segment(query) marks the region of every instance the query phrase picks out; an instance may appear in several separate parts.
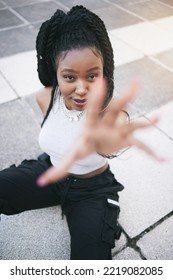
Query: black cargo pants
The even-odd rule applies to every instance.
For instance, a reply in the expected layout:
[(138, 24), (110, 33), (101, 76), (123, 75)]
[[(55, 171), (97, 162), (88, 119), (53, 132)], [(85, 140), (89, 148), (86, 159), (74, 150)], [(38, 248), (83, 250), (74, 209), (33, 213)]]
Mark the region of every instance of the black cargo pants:
[(54, 206), (60, 204), (62, 209), (62, 214), (66, 216), (71, 238), (71, 259), (90, 260), (111, 259), (111, 250), (114, 246), (115, 240), (119, 238), (121, 230), (117, 222), (119, 213), (118, 192), (122, 190), (123, 186), (117, 182), (109, 168), (100, 175), (87, 179), (78, 179), (73, 176), (68, 176), (62, 180), (56, 183), (43, 188), (37, 186), (36, 181), (39, 175), (49, 168), (51, 164), (48, 156), (44, 154), (36, 160), (25, 160), (17, 167), (14, 165), (9, 168), (0, 171), (0, 213), (11, 215), (19, 213), (28, 210), (37, 209), (45, 207)]

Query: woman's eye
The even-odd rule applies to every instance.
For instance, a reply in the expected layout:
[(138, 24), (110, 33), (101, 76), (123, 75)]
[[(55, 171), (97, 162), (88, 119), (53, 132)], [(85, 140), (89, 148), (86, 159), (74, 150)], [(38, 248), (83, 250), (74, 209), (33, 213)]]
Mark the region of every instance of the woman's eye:
[(72, 81), (76, 78), (74, 77), (69, 75), (65, 75), (64, 78), (67, 80)]
[(90, 74), (88, 78), (91, 80), (93, 80), (97, 77), (96, 76), (95, 74), (91, 74), (91, 76)]

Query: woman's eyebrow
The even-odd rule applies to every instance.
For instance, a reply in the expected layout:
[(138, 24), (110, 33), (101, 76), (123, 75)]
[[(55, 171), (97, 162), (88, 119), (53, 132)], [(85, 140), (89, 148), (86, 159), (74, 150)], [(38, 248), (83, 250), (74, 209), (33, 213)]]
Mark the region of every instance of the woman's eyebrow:
[(93, 67), (87, 70), (86, 72), (88, 72), (96, 70), (100, 70), (102, 69), (98, 66), (94, 67)]
[[(70, 68), (65, 68), (60, 72), (65, 72), (78, 73), (78, 71), (76, 71)], [(86, 72), (94, 71), (95, 70), (100, 70), (102, 69), (98, 66), (94, 66), (96, 67), (89, 68)]]
[(72, 69), (68, 68), (64, 68), (61, 72), (67, 72), (78, 73), (78, 72)]

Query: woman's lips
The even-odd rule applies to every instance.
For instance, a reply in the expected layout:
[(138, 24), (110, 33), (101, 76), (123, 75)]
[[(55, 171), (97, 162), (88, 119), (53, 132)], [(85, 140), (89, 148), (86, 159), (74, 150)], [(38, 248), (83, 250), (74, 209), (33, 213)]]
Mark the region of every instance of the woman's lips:
[(85, 106), (87, 101), (87, 99), (73, 99), (74, 103), (78, 106)]

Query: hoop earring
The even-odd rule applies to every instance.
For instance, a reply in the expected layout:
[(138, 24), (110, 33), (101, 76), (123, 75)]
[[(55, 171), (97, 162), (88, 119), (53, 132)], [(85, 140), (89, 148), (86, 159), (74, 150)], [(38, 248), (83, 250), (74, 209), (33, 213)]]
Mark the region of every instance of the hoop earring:
[(57, 101), (58, 97), (60, 100), (60, 89), (58, 85), (55, 89), (53, 100), (53, 104), (52, 109), (53, 113), (56, 114), (58, 110), (58, 106), (56, 106)]

